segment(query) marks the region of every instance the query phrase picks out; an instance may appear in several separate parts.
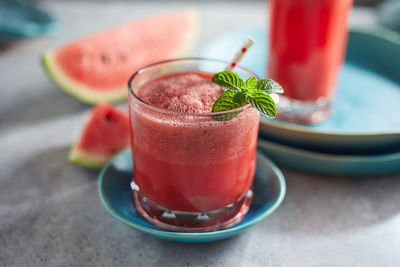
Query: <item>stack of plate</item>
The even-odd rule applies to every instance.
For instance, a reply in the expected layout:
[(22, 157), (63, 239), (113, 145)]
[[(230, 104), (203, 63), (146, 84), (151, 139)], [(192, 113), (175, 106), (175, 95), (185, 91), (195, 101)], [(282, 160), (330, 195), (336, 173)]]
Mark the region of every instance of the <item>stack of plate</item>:
[[(397, 33), (378, 28), (369, 31), (351, 30), (349, 36), (346, 59), (339, 78), (338, 88), (333, 106), (331, 118), (322, 123), (310, 126), (266, 119), (261, 119), (259, 148), (279, 165), (295, 169), (320, 173), (338, 175), (370, 175), (383, 174), (400, 171), (400, 37)], [(227, 60), (234, 54), (236, 49), (232, 44), (240, 44), (249, 34), (256, 40), (256, 44), (245, 56), (240, 64), (252, 70), (260, 77), (264, 76), (267, 57), (266, 35), (264, 28), (253, 28), (240, 30), (220, 37), (206, 47), (202, 56)]]

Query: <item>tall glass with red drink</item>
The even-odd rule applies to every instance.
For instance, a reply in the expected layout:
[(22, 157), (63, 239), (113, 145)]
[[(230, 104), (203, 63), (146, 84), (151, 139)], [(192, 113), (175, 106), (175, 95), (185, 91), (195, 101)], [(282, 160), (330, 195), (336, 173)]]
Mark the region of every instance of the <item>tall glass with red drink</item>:
[(271, 13), (270, 24), (270, 38), (268, 72), (268, 77), (279, 83), (286, 89), (278, 105), (278, 117), (286, 120), (303, 123), (315, 123), (324, 120), (329, 114), (335, 91), (336, 82), (339, 70), (344, 58), (347, 38), (347, 16), (352, 4), (353, 0), (270, 0)]
[[(229, 227), (239, 222), (244, 216), (249, 208), (252, 197), (251, 185), (255, 170), (255, 161), (259, 119), (259, 112), (248, 105), (234, 110), (241, 112), (230, 121), (217, 121), (214, 116), (221, 113), (210, 113), (213, 102), (222, 94), (222, 89), (211, 81), (213, 73), (223, 70), (227, 63), (219, 61), (199, 59), (185, 59), (162, 62), (144, 68), (135, 73), (129, 81), (129, 102), (132, 136), (132, 151), (134, 167), (134, 177), (132, 185), (136, 207), (139, 213), (158, 227), (176, 231), (211, 231)], [(234, 70), (244, 79), (254, 76), (249, 70), (238, 67)]]

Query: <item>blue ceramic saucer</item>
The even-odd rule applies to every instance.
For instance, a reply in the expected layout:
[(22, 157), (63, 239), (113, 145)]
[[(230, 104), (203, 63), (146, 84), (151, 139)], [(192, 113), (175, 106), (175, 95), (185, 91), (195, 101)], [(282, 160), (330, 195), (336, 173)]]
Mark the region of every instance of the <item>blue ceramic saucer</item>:
[(98, 186), (99, 195), (103, 204), (110, 213), (118, 219), (130, 226), (144, 233), (163, 239), (181, 242), (207, 242), (219, 240), (231, 237), (238, 234), (266, 217), (276, 210), (283, 200), (286, 192), (286, 186), (284, 177), (278, 167), (263, 155), (257, 152), (257, 167), (255, 177), (253, 182), (254, 196), (253, 202), (249, 211), (243, 220), (239, 224), (227, 229), (213, 232), (199, 233), (192, 233), (172, 232), (160, 229), (154, 226), (144, 219), (136, 212), (133, 200), (133, 195), (130, 186), (132, 174), (132, 162), (130, 150), (127, 149), (117, 156), (104, 167), (99, 175)]
[(266, 140), (260, 139), (258, 143), (259, 145), (259, 149), (262, 151), (277, 164), (280, 166), (303, 171), (323, 174), (328, 175), (336, 175), (357, 177), (362, 178), (368, 176), (373, 176), (393, 173), (400, 171), (400, 152), (389, 153), (385, 154), (363, 155), (349, 155), (335, 154), (320, 152), (298, 148), (281, 143), (273, 142)]

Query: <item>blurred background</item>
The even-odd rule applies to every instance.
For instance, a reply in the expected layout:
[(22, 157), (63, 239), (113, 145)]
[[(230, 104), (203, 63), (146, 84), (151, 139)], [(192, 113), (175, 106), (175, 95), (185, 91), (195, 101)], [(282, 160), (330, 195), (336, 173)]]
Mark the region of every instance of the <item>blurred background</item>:
[[(219, 36), (246, 27), (267, 28), (269, 14), (266, 0), (231, 0), (227, 1), (205, 0), (146, 1), (78, 0), (62, 0), (30, 1), (0, 0), (0, 147), (2, 152), (0, 156), (0, 239), (8, 242), (0, 242), (0, 266), (58, 266), (62, 265), (87, 266), (114, 266), (123, 265), (149, 266), (148, 262), (174, 266), (177, 258), (184, 264), (193, 261), (199, 266), (213, 266), (217, 264), (227, 266), (265, 266), (281, 262), (286, 266), (298, 266), (301, 259), (306, 266), (326, 266), (327, 262), (334, 266), (399, 266), (400, 182), (398, 175), (379, 179), (323, 179), (317, 175), (284, 170), (288, 183), (288, 195), (279, 213), (252, 232), (237, 239), (199, 247), (158, 242), (135, 231), (129, 231), (107, 213), (98, 200), (96, 181), (97, 173), (77, 168), (66, 161), (71, 146), (77, 139), (91, 106), (64, 93), (49, 78), (41, 64), (41, 55), (83, 37), (154, 14), (190, 6), (200, 8), (202, 29), (191, 56), (201, 56), (204, 48)], [(349, 19), (350, 27), (371, 29), (382, 26), (400, 32), (400, 0), (355, 0)], [(259, 56), (258, 60), (265, 62), (265, 57)], [(245, 264), (250, 260), (254, 261), (252, 265)], [(126, 109), (126, 102), (119, 106)]]
[[(202, 31), (199, 39), (191, 55), (200, 56), (204, 47), (217, 36), (225, 32), (234, 30), (242, 27), (263, 26), (267, 27), (269, 13), (267, 1), (261, 0), (241, 1), (237, 0), (225, 1), (214, 1), (209, 0), (201, 1), (188, 0), (165, 1), (128, 1), (92, 0), (81, 1), (75, 0), (40, 1), (0, 0), (0, 68), (2, 97), (0, 99), (0, 130), (5, 127), (22, 124), (26, 122), (35, 121), (67, 113), (80, 108), (87, 108), (71, 100), (55, 90), (54, 86), (44, 74), (39, 61), (40, 56), (44, 51), (54, 49), (83, 36), (89, 35), (143, 17), (166, 11), (189, 6), (200, 8), (202, 19)], [(374, 28), (378, 23), (394, 30), (399, 30), (400, 0), (355, 0), (353, 9), (349, 18), (350, 27)], [(15, 79), (15, 70), (8, 66), (18, 64), (19, 73), (23, 75), (25, 80), (31, 80), (35, 87), (35, 91), (27, 90), (25, 81)], [(43, 109), (37, 108), (37, 104), (44, 102), (43, 94), (58, 98), (51, 101), (46, 101), (47, 105), (55, 105), (55, 109), (50, 113)], [(24, 109), (16, 108), (15, 102), (25, 105)]]
[[(386, 0), (354, 0), (354, 4), (357, 5), (372, 6), (376, 5), (385, 1)], [(114, 2), (116, 1), (110, 0), (86, 0), (84, 1), (104, 2)], [(51, 2), (76, 1), (81, 2), (81, 0), (55, 0)], [(202, 2), (206, 1), (211, 2), (216, 2), (220, 1), (221, 2), (227, 2), (229, 1), (223, 0), (216, 0), (218, 1), (212, 0), (202, 0)], [(194, 0), (177, 0), (175, 1), (186, 2), (198, 2), (200, 1)], [(141, 2), (141, 0), (120, 0), (118, 1), (133, 2)], [(262, 2), (265, 0), (247, 0), (246, 2), (252, 1), (253, 2)], [(148, 0), (144, 2), (159, 2), (161, 1), (152, 0)], [(45, 2), (47, 1), (37, 0), (35, 1), (28, 1), (31, 2)], [(228, 2), (238, 1), (237, 2), (242, 1), (240, 0), (231, 0)], [(169, 1), (167, 2), (171, 2), (173, 1)]]

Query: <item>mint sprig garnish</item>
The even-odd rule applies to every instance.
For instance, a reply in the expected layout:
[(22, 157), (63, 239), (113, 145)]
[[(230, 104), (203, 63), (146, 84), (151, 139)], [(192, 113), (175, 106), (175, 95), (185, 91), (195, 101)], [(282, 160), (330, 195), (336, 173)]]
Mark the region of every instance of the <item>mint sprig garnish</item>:
[[(245, 83), (239, 75), (231, 71), (224, 71), (216, 74), (212, 77), (212, 81), (219, 86), (225, 91), (214, 103), (212, 107), (212, 112), (220, 112), (235, 109), (245, 105), (248, 103), (253, 107), (260, 111), (265, 117), (274, 118), (276, 115), (276, 106), (274, 101), (269, 94), (276, 93), (283, 93), (283, 88), (275, 81), (268, 79), (257, 80), (257, 77), (251, 77)], [(235, 111), (233, 112), (212, 116), (216, 120), (221, 120), (226, 121), (230, 120), (242, 111)]]

